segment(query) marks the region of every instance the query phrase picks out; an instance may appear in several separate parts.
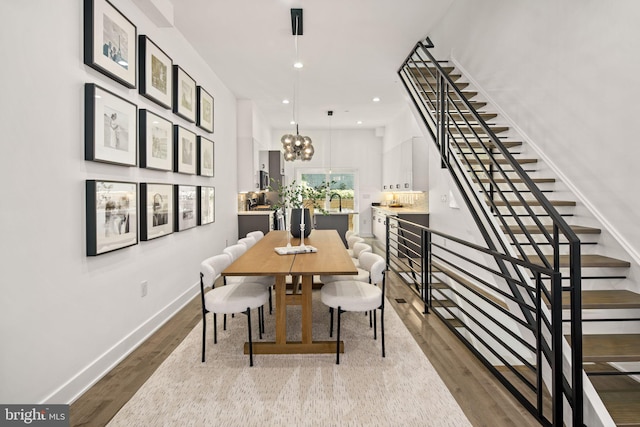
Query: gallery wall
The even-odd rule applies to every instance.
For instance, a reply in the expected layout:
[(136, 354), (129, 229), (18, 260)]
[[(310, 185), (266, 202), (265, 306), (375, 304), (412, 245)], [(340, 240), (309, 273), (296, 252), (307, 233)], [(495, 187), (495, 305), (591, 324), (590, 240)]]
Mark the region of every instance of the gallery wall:
[[(203, 259), (220, 251), (237, 236), (236, 203), (236, 100), (175, 28), (157, 28), (131, 1), (113, 0), (114, 5), (136, 26), (138, 34), (145, 34), (215, 98), (215, 133), (207, 134), (170, 112), (83, 63), (83, 1), (73, 0), (32, 0), (27, 2), (10, 1), (0, 2), (0, 47), (4, 59), (0, 110), (4, 130), (0, 147), (0, 172), (3, 179), (0, 224), (2, 231), (1, 281), (4, 293), (0, 301), (0, 401), (6, 403), (68, 403), (105, 373), (199, 291), (199, 264)], [(95, 83), (130, 101), (215, 142), (215, 176), (211, 178), (94, 162), (84, 160), (84, 83)], [(91, 258), (86, 256), (85, 181), (95, 179), (214, 186), (216, 190), (215, 222)], [(141, 282), (147, 281), (147, 295), (142, 297)]]

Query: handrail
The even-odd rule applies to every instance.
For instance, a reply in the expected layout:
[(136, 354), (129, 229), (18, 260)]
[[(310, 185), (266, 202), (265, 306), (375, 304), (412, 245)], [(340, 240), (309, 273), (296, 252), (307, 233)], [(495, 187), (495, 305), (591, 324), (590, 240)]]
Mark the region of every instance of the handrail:
[[(506, 281), (515, 298), (528, 305), (527, 300), (535, 301), (536, 295), (544, 294), (551, 302), (551, 324), (562, 323), (561, 293), (565, 289), (571, 293), (570, 321), (571, 335), (571, 380), (554, 377), (552, 386), (563, 388), (568, 402), (572, 406), (573, 422), (582, 425), (582, 344), (580, 240), (558, 211), (480, 114), (429, 50), (434, 46), (429, 38), (417, 43), (398, 71), (402, 82), (440, 153), (443, 167), (448, 168), (500, 271), (498, 276)], [(531, 249), (546, 269), (550, 289), (543, 285), (538, 289), (513, 285), (531, 280), (522, 274), (532, 269)], [(560, 259), (560, 235), (564, 236), (569, 250), (569, 286), (563, 289)], [(530, 326), (541, 321), (541, 316), (523, 309), (522, 313)], [(553, 420), (562, 419), (562, 398), (554, 404)], [(562, 352), (555, 351), (553, 365), (562, 366)], [(563, 337), (559, 333), (551, 346), (561, 350)], [(536, 227), (544, 242), (534, 238), (528, 227)], [(548, 260), (542, 244), (550, 245), (554, 255)], [(539, 216), (549, 217), (552, 227), (549, 231)], [(516, 256), (508, 255), (512, 250), (518, 254), (523, 263), (514, 262)], [(520, 241), (515, 233), (524, 236), (525, 242)], [(524, 192), (530, 193), (533, 198), (524, 196)], [(536, 210), (531, 205), (532, 201), (536, 201)], [(525, 225), (525, 218), (533, 224)], [(495, 223), (504, 227), (500, 231)], [(488, 182), (488, 190), (482, 182)], [(431, 272), (430, 262), (426, 268)], [(508, 212), (502, 213), (500, 206)], [(512, 217), (511, 224), (506, 217)], [(453, 236), (440, 236), (447, 239)]]

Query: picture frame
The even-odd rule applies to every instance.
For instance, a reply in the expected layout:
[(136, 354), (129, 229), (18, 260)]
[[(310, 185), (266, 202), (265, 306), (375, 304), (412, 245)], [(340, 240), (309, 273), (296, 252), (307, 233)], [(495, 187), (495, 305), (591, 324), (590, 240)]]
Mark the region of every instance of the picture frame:
[(204, 225), (209, 224), (215, 222), (215, 188), (207, 186), (199, 186), (198, 189), (199, 210), (198, 211), (198, 225)]
[(208, 139), (202, 136), (197, 136), (197, 142), (198, 165), (197, 174), (201, 176), (212, 177), (214, 176), (214, 164), (215, 160), (214, 149), (215, 146), (214, 141)]
[(146, 241), (161, 237), (173, 233), (174, 229), (174, 210), (175, 206), (174, 199), (174, 189), (172, 184), (146, 183), (140, 183), (140, 240)]
[(107, 0), (84, 0), (84, 63), (125, 86), (129, 88), (136, 88), (137, 66), (137, 27)]
[(179, 125), (174, 125), (174, 172), (195, 175), (197, 170), (197, 163), (196, 159), (197, 149), (197, 145), (196, 134)]
[(210, 133), (214, 133), (214, 98), (205, 89), (200, 86), (197, 86), (197, 126)]
[(86, 180), (86, 230), (87, 256), (95, 256), (138, 244), (137, 211), (137, 183), (129, 182), (98, 180)]
[(123, 98), (95, 84), (87, 83), (85, 87), (85, 160), (95, 161), (130, 166), (137, 166), (137, 106)]
[(196, 94), (196, 82), (178, 65), (173, 65), (173, 112), (184, 119), (192, 123), (196, 122), (197, 103)]
[(173, 171), (174, 162), (173, 159), (174, 149), (173, 136), (173, 123), (166, 119), (146, 109), (139, 109), (139, 130), (140, 152), (140, 167), (144, 168), (168, 171)]
[(173, 60), (165, 53), (150, 39), (145, 35), (139, 35), (139, 71), (140, 75), (139, 84), (139, 93), (163, 107), (170, 109), (172, 108), (173, 92)]
[(175, 231), (180, 232), (197, 226), (198, 204), (197, 191), (196, 186), (182, 185), (174, 185), (175, 215)]

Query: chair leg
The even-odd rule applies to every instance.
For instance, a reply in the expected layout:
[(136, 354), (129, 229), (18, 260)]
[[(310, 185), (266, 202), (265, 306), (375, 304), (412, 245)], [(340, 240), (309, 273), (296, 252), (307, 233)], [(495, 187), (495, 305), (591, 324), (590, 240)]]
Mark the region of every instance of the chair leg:
[(381, 332), (382, 352), (382, 357), (385, 357), (385, 349), (384, 330), (384, 305), (381, 309)]
[(205, 360), (205, 356), (206, 340), (206, 316), (203, 312), (203, 324), (202, 343), (202, 360), (201, 360), (204, 364)]
[[(373, 327), (372, 320), (372, 311), (370, 311), (368, 312), (369, 318), (369, 325), (371, 329)], [(366, 312), (365, 315), (367, 314)]]
[(227, 331), (227, 316), (225, 313), (223, 316), (223, 330)]
[(258, 308), (258, 319), (259, 335), (259, 339), (262, 340), (262, 335), (264, 331), (264, 306)]
[(340, 343), (340, 339), (341, 319), (341, 310), (339, 306), (337, 309), (337, 330), (336, 351), (336, 364), (339, 365)]
[(377, 340), (377, 314), (376, 310), (372, 310), (371, 312), (373, 317), (373, 322), (374, 336), (374, 340)]
[(216, 313), (213, 313), (213, 317), (214, 335), (214, 344), (217, 344), (217, 317)]
[(248, 321), (248, 328), (249, 346), (250, 366), (250, 367), (253, 366), (253, 349), (252, 342), (251, 323), (250, 308), (247, 308), (246, 312)]
[(330, 316), (330, 337), (334, 336), (333, 335), (333, 326), (334, 314), (334, 310), (333, 308), (329, 308)]
[(273, 313), (272, 296), (272, 287), (269, 287), (269, 314), (272, 315)]

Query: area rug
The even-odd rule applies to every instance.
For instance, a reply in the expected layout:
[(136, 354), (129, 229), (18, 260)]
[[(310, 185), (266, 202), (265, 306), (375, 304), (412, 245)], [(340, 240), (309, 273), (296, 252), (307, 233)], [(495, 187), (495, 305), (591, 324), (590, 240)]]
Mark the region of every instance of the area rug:
[[(345, 344), (345, 353), (341, 355), (340, 365), (335, 365), (335, 354), (317, 355), (254, 355), (254, 367), (249, 367), (248, 355), (243, 354), (243, 345), (247, 338), (247, 324), (245, 315), (237, 315), (229, 321), (227, 330), (223, 332), (220, 323), (218, 344), (213, 345), (212, 320), (208, 318), (206, 362), (201, 364), (201, 344), (202, 322), (194, 329), (111, 421), (108, 426), (380, 426), (471, 426), (466, 417), (428, 360), (391, 306), (387, 304), (385, 312), (386, 358), (381, 357), (380, 337), (375, 341), (367, 317), (362, 313), (345, 313), (342, 317), (342, 338)], [(314, 290), (313, 311), (313, 337), (317, 340), (329, 340), (329, 313)], [(300, 340), (300, 307), (288, 307), (288, 340)], [(274, 315), (266, 314), (266, 340), (274, 341)], [(257, 340), (256, 322), (253, 328)]]

